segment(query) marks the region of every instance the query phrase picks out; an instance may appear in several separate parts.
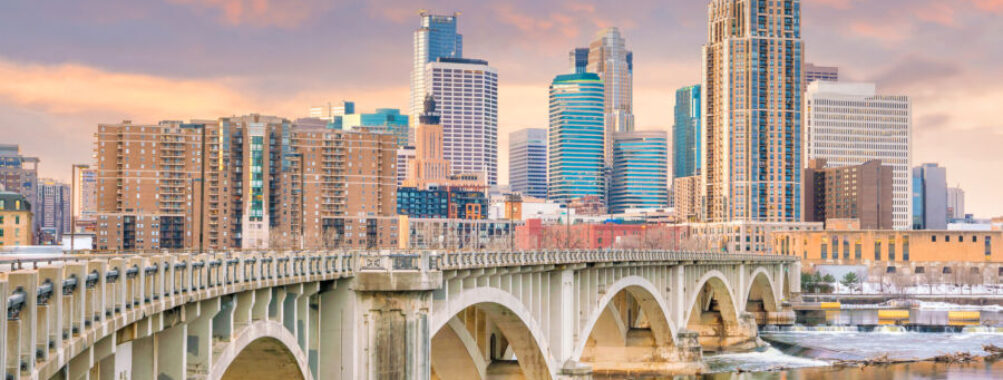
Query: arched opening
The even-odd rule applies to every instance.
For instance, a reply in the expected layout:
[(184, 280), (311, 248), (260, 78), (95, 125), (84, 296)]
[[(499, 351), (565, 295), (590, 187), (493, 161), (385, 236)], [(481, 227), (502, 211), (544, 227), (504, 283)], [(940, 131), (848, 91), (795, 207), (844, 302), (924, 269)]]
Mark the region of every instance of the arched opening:
[(303, 373), (292, 353), (282, 342), (274, 338), (264, 337), (253, 341), (245, 347), (229, 365), (221, 378), (223, 380), (288, 379), (299, 379), (304, 380)]
[(609, 287), (585, 326), (588, 335), (580, 351), (579, 361), (592, 367), (595, 372), (609, 374), (678, 371), (698, 360), (689, 357), (687, 350), (681, 350), (675, 344), (674, 329), (669, 322), (667, 307), (653, 292), (657, 291), (654, 286), (640, 278), (626, 278)]
[(772, 323), (771, 316), (775, 316), (780, 310), (777, 298), (776, 297), (773, 284), (769, 277), (765, 271), (758, 271), (753, 274), (753, 279), (750, 283), (746, 299), (747, 299), (744, 310), (752, 315), (755, 319), (758, 325), (764, 325)]
[[(742, 350), (750, 340), (754, 341), (758, 334), (754, 322), (750, 321), (743, 322), (740, 318), (730, 286), (718, 275), (708, 274), (700, 283), (698, 292), (691, 299), (690, 313), (687, 325), (687, 329), (698, 333), (700, 344), (705, 352), (711, 352), (729, 350)], [(750, 327), (748, 322), (752, 322)]]
[(551, 375), (547, 361), (535, 335), (517, 313), (500, 304), (489, 302), (475, 304), (465, 308), (455, 315), (432, 335), (431, 354), (432, 379), (448, 380), (453, 379), (550, 379)]

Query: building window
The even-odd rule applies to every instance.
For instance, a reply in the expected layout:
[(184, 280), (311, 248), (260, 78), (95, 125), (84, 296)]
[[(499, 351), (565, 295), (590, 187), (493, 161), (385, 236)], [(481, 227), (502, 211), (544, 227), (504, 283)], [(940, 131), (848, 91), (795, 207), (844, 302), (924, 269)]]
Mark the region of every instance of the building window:
[(989, 236), (985, 236), (985, 255), (987, 258), (991, 256), (991, 237)]
[(915, 274), (924, 274), (925, 272), (925, 267), (920, 266), (915, 268)]
[(875, 241), (874, 246), (874, 260), (877, 261), (881, 261), (881, 242), (879, 241)]
[(888, 261), (893, 262), (896, 260), (896, 246), (894, 242), (890, 241), (888, 245)]
[(931, 235), (931, 242), (936, 243), (937, 241), (937, 236), (935, 235)]
[(850, 258), (850, 245), (848, 239), (844, 239), (843, 244), (843, 256), (844, 260), (849, 260)]
[(949, 235), (945, 235), (945, 242), (948, 242), (948, 244), (951, 240)]
[(820, 248), (821, 258), (823, 260), (827, 260), (828, 256), (828, 245), (824, 243), (822, 243)]
[(950, 267), (946, 266), (945, 266), (942, 271), (942, 274), (950, 274), (952, 273), (952, 269)]
[(910, 245), (909, 238), (904, 236), (903, 241), (903, 251), (902, 253), (903, 261), (910, 261)]
[(859, 241), (855, 243), (854, 250), (855, 251), (854, 255), (855, 259), (859, 261), (860, 260), (862, 259), (862, 246), (860, 242)]

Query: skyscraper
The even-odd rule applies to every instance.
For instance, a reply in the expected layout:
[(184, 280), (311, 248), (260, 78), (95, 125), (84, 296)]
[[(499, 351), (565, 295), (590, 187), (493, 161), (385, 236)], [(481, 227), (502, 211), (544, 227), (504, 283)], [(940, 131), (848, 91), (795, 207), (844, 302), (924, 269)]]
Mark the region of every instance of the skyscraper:
[[(633, 57), (632, 53), (626, 49), (626, 43), (618, 28), (610, 27), (602, 30), (597, 33), (594, 40), (589, 44), (588, 59), (586, 71), (597, 74), (604, 84), (605, 163), (608, 168), (612, 166), (612, 153), (613, 135), (617, 132), (629, 132), (634, 130), (634, 116), (632, 112), (632, 85)], [(579, 55), (578, 49), (574, 49), (571, 54)], [(580, 62), (577, 57), (575, 62)]]
[(913, 191), (913, 229), (920, 230), (947, 230), (947, 213), (948, 205), (947, 198), (948, 194), (946, 176), (946, 168), (939, 166), (935, 163), (926, 163), (913, 169), (912, 181)]
[(69, 185), (57, 181), (52, 179), (43, 179), (39, 181), (37, 203), (31, 206), (35, 211), (35, 218), (39, 218), (39, 225), (40, 231), (44, 234), (47, 241), (53, 243), (60, 243), (64, 233), (68, 233), (70, 229), (70, 215), (71, 211), (69, 203), (71, 194)]
[[(427, 71), (425, 65), (436, 61), (440, 58), (463, 58), (463, 42), (462, 35), (458, 33), (458, 12), (451, 15), (436, 15), (422, 9), (420, 13), (420, 23), (414, 34), (414, 60), (411, 74), (410, 101), (409, 107), (410, 115), (418, 115), (422, 112), (423, 104), (429, 86), (426, 82)], [(417, 127), (418, 123), (417, 116), (411, 119), (412, 127)]]
[(676, 91), (676, 100), (674, 112), (673, 139), (672, 147), (673, 167), (673, 178), (688, 177), (696, 175), (700, 172), (701, 164), (701, 104), (700, 85), (695, 85), (682, 88)]
[(804, 152), (806, 160), (825, 159), (827, 167), (838, 167), (860, 165), (867, 161), (876, 159), (893, 168), (894, 175), (892, 205), (893, 221), (895, 229), (909, 229), (911, 224), (910, 217), (911, 199), (910, 190), (911, 146), (911, 104), (908, 97), (877, 95), (875, 85), (868, 83), (841, 83), (818, 81), (809, 85), (805, 94), (804, 113), (805, 117)]
[(965, 193), (963, 189), (959, 187), (951, 187), (947, 189), (948, 213), (948, 219), (963, 219), (966, 217), (965, 200)]
[(708, 42), (703, 49), (703, 138), (705, 142), (702, 163), (702, 172), (708, 221), (797, 222), (801, 220), (801, 188), (802, 154), (801, 147), (803, 46), (800, 27), (800, 0), (780, 1), (712, 0), (709, 6)]
[(589, 55), (589, 48), (574, 48), (569, 52), (570, 73), (582, 73), (587, 71)]
[(72, 189), (73, 193), (73, 215), (78, 219), (78, 223), (81, 220), (93, 221), (97, 207), (96, 199), (97, 193), (97, 171), (93, 169), (83, 169), (76, 172), (77, 176), (75, 183), (76, 188)]
[(509, 138), (509, 183), (513, 192), (517, 192), (521, 194), (543, 199), (547, 197), (547, 129), (527, 128), (510, 133)]
[(666, 207), (668, 203), (667, 168), (668, 148), (667, 134), (663, 131), (636, 131), (632, 132), (619, 132), (614, 135), (614, 159), (612, 181), (610, 188), (610, 213), (620, 213), (632, 208), (659, 208)]
[(549, 102), (550, 123), (548, 137), (548, 199), (563, 204), (569, 204), (573, 200), (585, 197), (597, 197), (604, 200), (606, 195), (604, 148), (604, 85), (598, 75), (593, 73), (577, 73), (556, 76), (550, 87)]
[(439, 58), (434, 62), (426, 64), (426, 93), (433, 97), (438, 107), (444, 138), (444, 157), (450, 164), (451, 174), (476, 173), (486, 179), (489, 186), (497, 185), (498, 105), (497, 94), (498, 72), (484, 60), (452, 58)]
[[(22, 155), (18, 145), (0, 144), (0, 188), (6, 191), (21, 194), (30, 203), (29, 212), (36, 213), (36, 205), (38, 197), (38, 158)], [(32, 236), (37, 229), (39, 222), (39, 217), (33, 217), (31, 229), (27, 235)]]

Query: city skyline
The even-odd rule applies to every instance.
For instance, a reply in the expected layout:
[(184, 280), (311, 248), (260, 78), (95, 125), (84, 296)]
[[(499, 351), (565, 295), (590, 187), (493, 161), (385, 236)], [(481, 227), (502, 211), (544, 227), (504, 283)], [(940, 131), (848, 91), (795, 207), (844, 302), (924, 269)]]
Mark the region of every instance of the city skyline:
[[(321, 14), (360, 13), (362, 20), (379, 27), (342, 28), (333, 34), (318, 16), (278, 10), (269, 14), (228, 1), (213, 2), (215, 6), (181, 0), (154, 5), (101, 2), (84, 11), (68, 4), (57, 13), (37, 4), (5, 4), (1, 24), (7, 34), (24, 36), (0, 42), (0, 73), (14, 80), (0, 86), (0, 121), (13, 127), (4, 142), (20, 144), (25, 155), (41, 157), (40, 176), (69, 181), (69, 163), (91, 163), (89, 144), (73, 144), (90, 140), (95, 125), (128, 119), (150, 124), (165, 119), (211, 118), (254, 112), (292, 118), (304, 116), (307, 106), (335, 99), (354, 99), (370, 107), (407, 108), (410, 61), (416, 7), (425, 6), (438, 13), (463, 12), (464, 55), (486, 59), (499, 69), (499, 157), (507, 157), (507, 133), (521, 128), (546, 126), (546, 88), (554, 73), (567, 71), (567, 49), (587, 43), (600, 27), (619, 26), (635, 55), (634, 99), (637, 130), (670, 130), (674, 89), (699, 81), (699, 48), (705, 41), (706, 4), (702, 2), (638, 2), (622, 9), (596, 5), (530, 4), (526, 6), (451, 2), (416, 4), (394, 2), (314, 8), (309, 0), (301, 7)], [(1003, 135), (991, 112), (996, 101), (1003, 98), (998, 67), (993, 67), (1003, 53), (992, 47), (1001, 26), (988, 24), (1003, 10), (1003, 1), (963, 1), (951, 6), (933, 2), (911, 2), (906, 15), (895, 14), (896, 4), (828, 0), (804, 2), (806, 62), (839, 67), (845, 79), (877, 81), (882, 89), (914, 97), (916, 138), (914, 163), (935, 161), (950, 169), (948, 181), (966, 189), (969, 211), (985, 217), (1003, 214), (1003, 206), (994, 201), (994, 190), (1001, 180), (980, 174), (1003, 164), (992, 149), (1003, 142)], [(337, 53), (317, 53), (316, 45), (330, 41), (334, 35), (348, 47), (368, 47), (354, 60), (339, 59)], [(257, 40), (271, 45), (294, 39), (299, 43), (271, 48), (272, 57), (259, 59), (251, 48)], [(191, 18), (192, 30), (170, 29), (162, 19)], [(115, 35), (116, 28), (135, 28), (137, 23), (149, 26), (135, 36)], [(499, 160), (498, 178), (507, 179), (507, 162)], [(973, 47), (967, 50), (950, 42), (962, 37)], [(661, 17), (676, 21), (669, 26), (654, 23)], [(925, 50), (928, 43), (942, 49), (937, 55)], [(196, 40), (194, 31), (211, 34), (204, 41)], [(954, 55), (958, 62), (938, 57)]]

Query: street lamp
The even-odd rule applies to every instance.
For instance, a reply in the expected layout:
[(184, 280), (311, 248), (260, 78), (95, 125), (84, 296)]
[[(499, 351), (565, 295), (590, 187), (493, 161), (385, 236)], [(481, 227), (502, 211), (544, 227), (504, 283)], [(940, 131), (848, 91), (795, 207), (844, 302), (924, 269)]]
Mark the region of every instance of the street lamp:
[[(89, 165), (81, 164), (73, 164), (71, 170), (71, 191), (72, 193), (70, 199), (71, 222), (70, 241), (70, 255), (74, 254), (76, 227), (76, 212), (74, 206), (74, 201), (76, 190), (77, 169), (85, 170), (89, 168)], [(83, 197), (83, 192), (81, 188), (80, 196)]]

